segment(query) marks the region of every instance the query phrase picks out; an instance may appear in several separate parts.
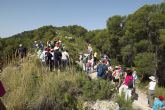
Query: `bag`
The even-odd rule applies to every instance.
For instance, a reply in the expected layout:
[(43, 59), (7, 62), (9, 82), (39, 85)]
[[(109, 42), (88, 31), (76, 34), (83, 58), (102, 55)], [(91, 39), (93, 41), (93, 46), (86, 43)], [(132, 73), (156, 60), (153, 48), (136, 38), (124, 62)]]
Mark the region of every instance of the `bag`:
[(103, 65), (101, 64), (99, 64), (97, 71), (98, 76), (102, 76), (102, 75), (104, 72)]
[(0, 82), (0, 97), (2, 97), (6, 92), (4, 87), (1, 81)]
[(128, 88), (133, 88), (133, 79), (130, 79), (128, 83)]

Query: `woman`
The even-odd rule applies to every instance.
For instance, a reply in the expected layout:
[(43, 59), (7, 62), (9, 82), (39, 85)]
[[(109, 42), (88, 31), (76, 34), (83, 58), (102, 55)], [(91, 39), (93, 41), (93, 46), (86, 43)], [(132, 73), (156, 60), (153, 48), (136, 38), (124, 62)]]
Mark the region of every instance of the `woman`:
[(149, 82), (148, 93), (148, 103), (150, 107), (152, 107), (154, 100), (154, 95), (156, 84), (156, 80), (154, 76), (150, 76), (149, 79), (152, 81)]
[(120, 86), (119, 91), (119, 95), (123, 94), (121, 93), (124, 92), (125, 96), (125, 100), (127, 100), (131, 98), (131, 94), (133, 87), (133, 81), (132, 70), (131, 69), (127, 69), (127, 74), (122, 85)]

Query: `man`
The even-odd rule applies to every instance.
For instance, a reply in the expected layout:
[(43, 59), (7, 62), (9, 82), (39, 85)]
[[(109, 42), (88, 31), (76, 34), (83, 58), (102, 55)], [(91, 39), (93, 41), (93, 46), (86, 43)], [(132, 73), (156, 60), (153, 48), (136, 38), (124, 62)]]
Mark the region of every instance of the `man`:
[(59, 52), (59, 48), (55, 46), (54, 51), (54, 60), (55, 68), (58, 69), (59, 69), (59, 68), (61, 64), (61, 59), (62, 55), (60, 51)]
[(49, 69), (52, 73), (53, 67), (53, 60), (52, 59), (53, 55), (51, 54), (51, 50), (49, 49), (46, 55), (47, 55), (47, 64), (49, 68)]
[(97, 67), (97, 76), (98, 78), (102, 78), (105, 79), (106, 77), (106, 72), (108, 69), (107, 64), (106, 66), (106, 62), (107, 61), (103, 60), (102, 61)]
[(22, 45), (21, 43), (19, 46), (18, 52), (19, 54), (19, 58), (21, 62), (23, 62), (24, 54), (25, 51), (23, 46)]
[(164, 99), (164, 97), (162, 96), (160, 96), (156, 99), (155, 99), (153, 107), (153, 110), (165, 110), (165, 104), (163, 103)]

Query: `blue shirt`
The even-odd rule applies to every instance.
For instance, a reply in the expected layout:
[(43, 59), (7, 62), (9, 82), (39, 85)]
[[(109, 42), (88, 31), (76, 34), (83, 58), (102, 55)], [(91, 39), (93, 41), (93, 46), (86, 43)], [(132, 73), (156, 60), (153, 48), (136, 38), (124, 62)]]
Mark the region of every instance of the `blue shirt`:
[(162, 110), (162, 108), (164, 105), (163, 101), (162, 101), (158, 99), (157, 99), (154, 101), (153, 110)]

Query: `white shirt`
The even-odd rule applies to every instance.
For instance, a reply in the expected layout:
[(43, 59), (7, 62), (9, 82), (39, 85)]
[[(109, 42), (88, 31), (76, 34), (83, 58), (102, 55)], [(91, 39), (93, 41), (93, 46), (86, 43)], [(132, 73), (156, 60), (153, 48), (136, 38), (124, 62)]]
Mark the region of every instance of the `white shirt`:
[(47, 52), (43, 51), (40, 55), (40, 58), (42, 62), (45, 62), (45, 53)]
[(156, 85), (156, 81), (150, 81), (149, 84), (149, 90), (155, 90)]
[(67, 60), (69, 58), (69, 54), (65, 51), (63, 52), (62, 53), (62, 58), (60, 59)]

